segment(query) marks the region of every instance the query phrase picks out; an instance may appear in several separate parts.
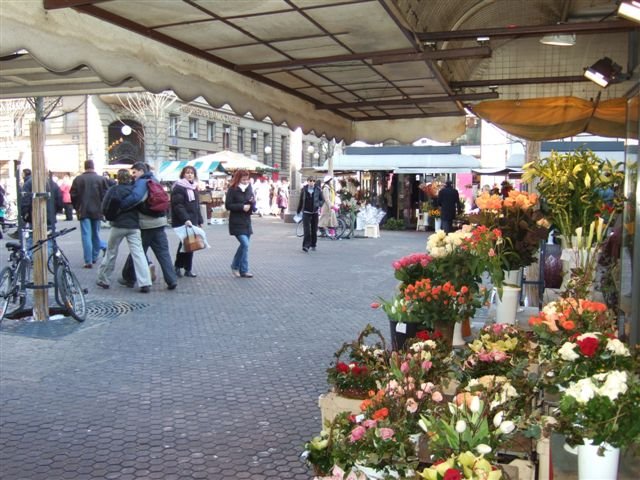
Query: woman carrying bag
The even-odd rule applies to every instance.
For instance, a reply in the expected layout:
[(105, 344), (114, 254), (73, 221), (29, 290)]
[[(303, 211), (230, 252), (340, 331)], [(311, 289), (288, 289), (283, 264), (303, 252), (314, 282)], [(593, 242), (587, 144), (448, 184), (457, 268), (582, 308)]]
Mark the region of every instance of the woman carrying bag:
[[(197, 173), (194, 167), (190, 166), (185, 166), (180, 173), (180, 178), (173, 186), (171, 194), (171, 220), (173, 228), (185, 226), (189, 232), (189, 228), (195, 225), (202, 227), (203, 221), (200, 210), (197, 188)], [(183, 277), (182, 268), (186, 277), (196, 277), (192, 270), (193, 252), (187, 252), (183, 251), (183, 243), (180, 241), (176, 255), (175, 263), (174, 264), (177, 277)]]

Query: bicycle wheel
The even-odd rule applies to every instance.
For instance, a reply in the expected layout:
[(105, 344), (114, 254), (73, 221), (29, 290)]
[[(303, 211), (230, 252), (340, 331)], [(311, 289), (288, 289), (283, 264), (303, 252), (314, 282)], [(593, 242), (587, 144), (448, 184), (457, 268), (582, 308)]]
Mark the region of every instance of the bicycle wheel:
[(56, 276), (56, 283), (62, 303), (70, 315), (79, 322), (84, 322), (86, 318), (86, 303), (83, 289), (74, 273), (65, 265), (58, 268)]
[(343, 236), (346, 229), (346, 225), (343, 219), (338, 217), (337, 221), (337, 225), (334, 230), (335, 230), (335, 234), (331, 237), (336, 240), (340, 239)]
[(9, 267), (5, 267), (0, 273), (0, 321), (14, 313), (25, 306), (26, 299), (24, 295), (20, 295), (18, 283), (19, 276)]
[(304, 235), (304, 229), (303, 222), (301, 221), (299, 222), (298, 223), (296, 229), (296, 236), (299, 237), (303, 237)]
[(47, 262), (47, 268), (49, 272), (53, 275), (55, 275), (55, 251), (50, 254), (49, 254)]

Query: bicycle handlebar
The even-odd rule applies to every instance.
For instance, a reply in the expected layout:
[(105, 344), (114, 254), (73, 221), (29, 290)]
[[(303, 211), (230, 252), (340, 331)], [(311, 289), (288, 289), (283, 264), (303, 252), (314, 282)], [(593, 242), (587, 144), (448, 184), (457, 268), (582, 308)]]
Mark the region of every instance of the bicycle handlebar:
[(34, 243), (28, 250), (32, 251), (40, 247), (48, 241), (71, 232), (71, 231), (76, 230), (77, 227), (66, 228), (61, 230), (57, 232), (54, 232), (46, 237), (46, 238)]

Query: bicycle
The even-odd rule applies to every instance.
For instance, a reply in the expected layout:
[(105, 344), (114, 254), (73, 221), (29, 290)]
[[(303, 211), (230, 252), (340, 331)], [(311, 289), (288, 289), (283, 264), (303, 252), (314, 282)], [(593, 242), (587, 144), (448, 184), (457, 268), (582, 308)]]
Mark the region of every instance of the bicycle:
[(39, 249), (48, 242), (51, 242), (52, 252), (47, 262), (49, 270), (53, 272), (55, 298), (57, 303), (70, 315), (79, 322), (85, 321), (87, 312), (85, 296), (85, 292), (72, 270), (68, 260), (57, 244), (56, 238), (77, 229), (73, 227), (50, 234), (44, 239), (37, 242), (29, 248), (23, 248), (20, 242), (7, 242), (6, 247), (10, 252), (9, 260), (11, 264), (0, 271), (0, 321), (6, 317), (9, 317), (25, 307), (27, 296), (27, 289), (34, 287), (30, 281), (31, 261), (28, 254)]
[[(345, 221), (339, 217), (337, 219), (337, 226), (333, 228), (327, 227), (320, 227), (318, 231), (318, 238), (328, 238), (332, 240), (337, 240), (341, 238), (347, 228)], [(296, 236), (300, 238), (304, 237), (304, 229), (303, 222), (301, 221), (297, 223), (296, 232)]]

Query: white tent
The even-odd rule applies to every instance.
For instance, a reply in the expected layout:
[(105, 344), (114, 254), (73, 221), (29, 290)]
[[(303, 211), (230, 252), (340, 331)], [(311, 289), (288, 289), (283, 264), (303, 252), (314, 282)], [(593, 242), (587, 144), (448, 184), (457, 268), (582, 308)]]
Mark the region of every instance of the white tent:
[(199, 159), (205, 159), (213, 161), (220, 162), (225, 171), (243, 169), (253, 172), (259, 172), (274, 171), (278, 170), (275, 168), (248, 157), (240, 153), (225, 150), (202, 157)]
[(164, 161), (161, 165), (159, 170), (156, 175), (160, 181), (175, 181), (179, 179), (180, 173), (184, 167), (191, 166), (195, 168), (197, 173), (198, 179), (205, 182), (209, 177), (209, 173), (212, 172), (217, 175), (226, 175), (221, 165), (219, 160), (214, 160), (210, 159), (211, 155), (188, 161)]
[[(344, 154), (335, 156), (333, 160), (333, 168), (337, 171), (393, 171), (394, 173), (411, 174), (456, 173), (468, 172), (480, 166), (479, 160), (469, 155), (451, 153), (451, 154), (382, 154), (376, 155), (366, 155), (358, 154), (352, 155)], [(318, 170), (323, 171), (328, 170), (328, 161)]]

